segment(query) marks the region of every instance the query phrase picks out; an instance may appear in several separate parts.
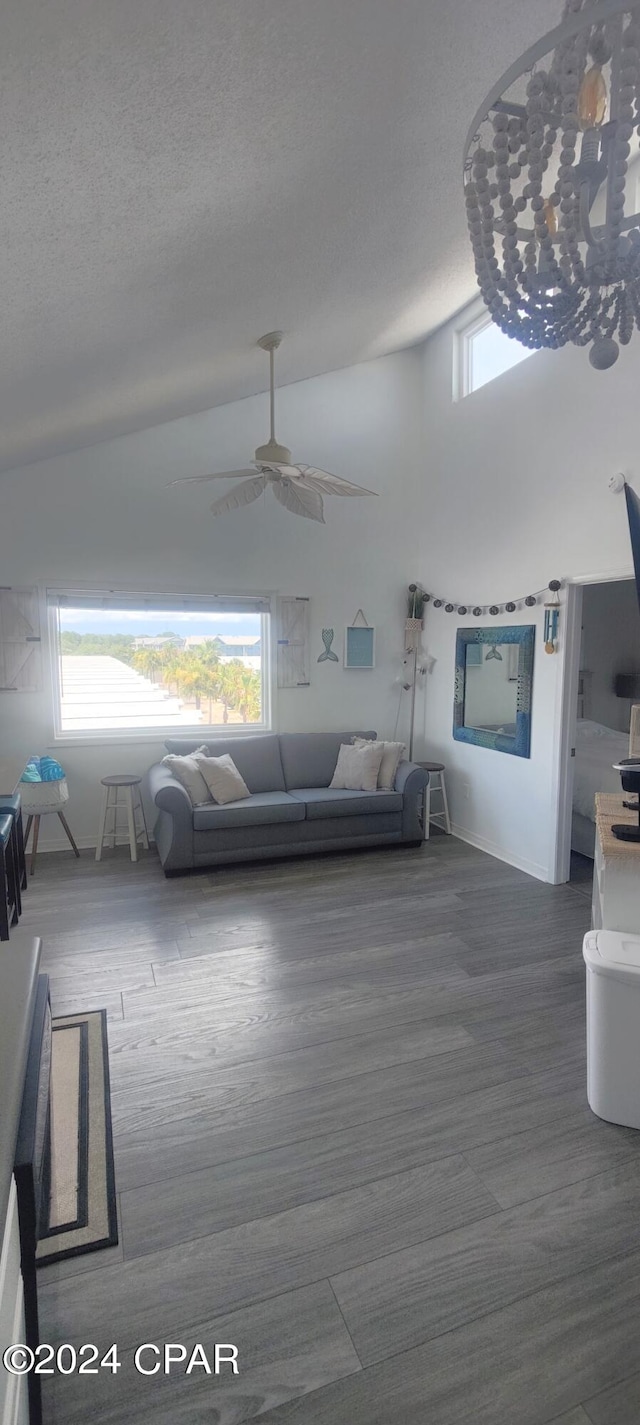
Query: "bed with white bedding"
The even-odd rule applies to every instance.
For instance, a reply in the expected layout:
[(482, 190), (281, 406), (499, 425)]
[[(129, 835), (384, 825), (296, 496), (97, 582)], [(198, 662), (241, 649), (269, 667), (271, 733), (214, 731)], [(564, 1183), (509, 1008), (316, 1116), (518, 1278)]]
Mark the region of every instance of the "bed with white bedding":
[(617, 792), (621, 790), (620, 774), (613, 770), (614, 763), (629, 755), (629, 734), (618, 731), (586, 719), (578, 719), (575, 746), (572, 833), (572, 849), (593, 859), (595, 846), (595, 796), (597, 792)]

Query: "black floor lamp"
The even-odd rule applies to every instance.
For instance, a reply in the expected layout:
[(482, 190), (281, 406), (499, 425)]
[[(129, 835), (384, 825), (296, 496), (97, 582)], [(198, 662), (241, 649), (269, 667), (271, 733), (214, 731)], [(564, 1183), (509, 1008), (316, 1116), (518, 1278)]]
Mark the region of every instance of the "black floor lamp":
[(413, 761), (415, 729), (416, 696), (419, 679), (423, 679), (428, 667), (425, 655), (418, 648), (405, 652), (404, 660), (405, 668), (409, 668), (409, 673), (402, 685), (405, 690), (410, 692), (410, 724), (408, 753), (409, 761)]

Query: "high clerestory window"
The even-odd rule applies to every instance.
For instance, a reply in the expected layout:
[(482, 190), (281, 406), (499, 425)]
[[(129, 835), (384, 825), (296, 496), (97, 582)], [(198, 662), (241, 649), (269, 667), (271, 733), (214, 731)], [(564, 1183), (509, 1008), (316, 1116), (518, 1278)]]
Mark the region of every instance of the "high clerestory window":
[(505, 335), (492, 319), (485, 309), (481, 314), (459, 328), (456, 334), (456, 369), (454, 381), (455, 389), (454, 394), (458, 399), (470, 394), (534, 354), (534, 350), (524, 346), (514, 339)]

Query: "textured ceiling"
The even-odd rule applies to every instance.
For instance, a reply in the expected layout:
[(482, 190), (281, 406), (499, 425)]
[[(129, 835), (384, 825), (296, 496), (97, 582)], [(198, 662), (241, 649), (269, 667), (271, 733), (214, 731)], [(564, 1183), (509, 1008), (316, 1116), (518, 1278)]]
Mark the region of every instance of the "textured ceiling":
[(556, 0), (231, 0), (21, 0), (2, 9), (0, 61), (1, 204), (0, 209), (0, 469), (16, 465), (248, 395), (265, 387), (268, 368), (252, 342), (265, 330), (282, 326), (288, 337), (278, 366), (281, 383), (349, 364), (418, 341), (475, 292), (460, 189), (462, 148), (468, 122), (491, 83), (515, 56), (559, 18)]

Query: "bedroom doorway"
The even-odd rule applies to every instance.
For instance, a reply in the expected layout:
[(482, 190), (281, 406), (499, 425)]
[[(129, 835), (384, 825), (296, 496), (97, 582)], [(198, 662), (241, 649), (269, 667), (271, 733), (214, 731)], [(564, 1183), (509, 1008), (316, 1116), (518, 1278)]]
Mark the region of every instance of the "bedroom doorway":
[(591, 895), (595, 838), (595, 796), (597, 792), (620, 792), (620, 777), (613, 769), (614, 762), (628, 755), (632, 705), (640, 701), (640, 614), (634, 578), (584, 582), (576, 608), (576, 626), (574, 630), (574, 665), (568, 684), (575, 692), (573, 715), (572, 756), (573, 777), (569, 777), (570, 813), (570, 882), (575, 889)]

